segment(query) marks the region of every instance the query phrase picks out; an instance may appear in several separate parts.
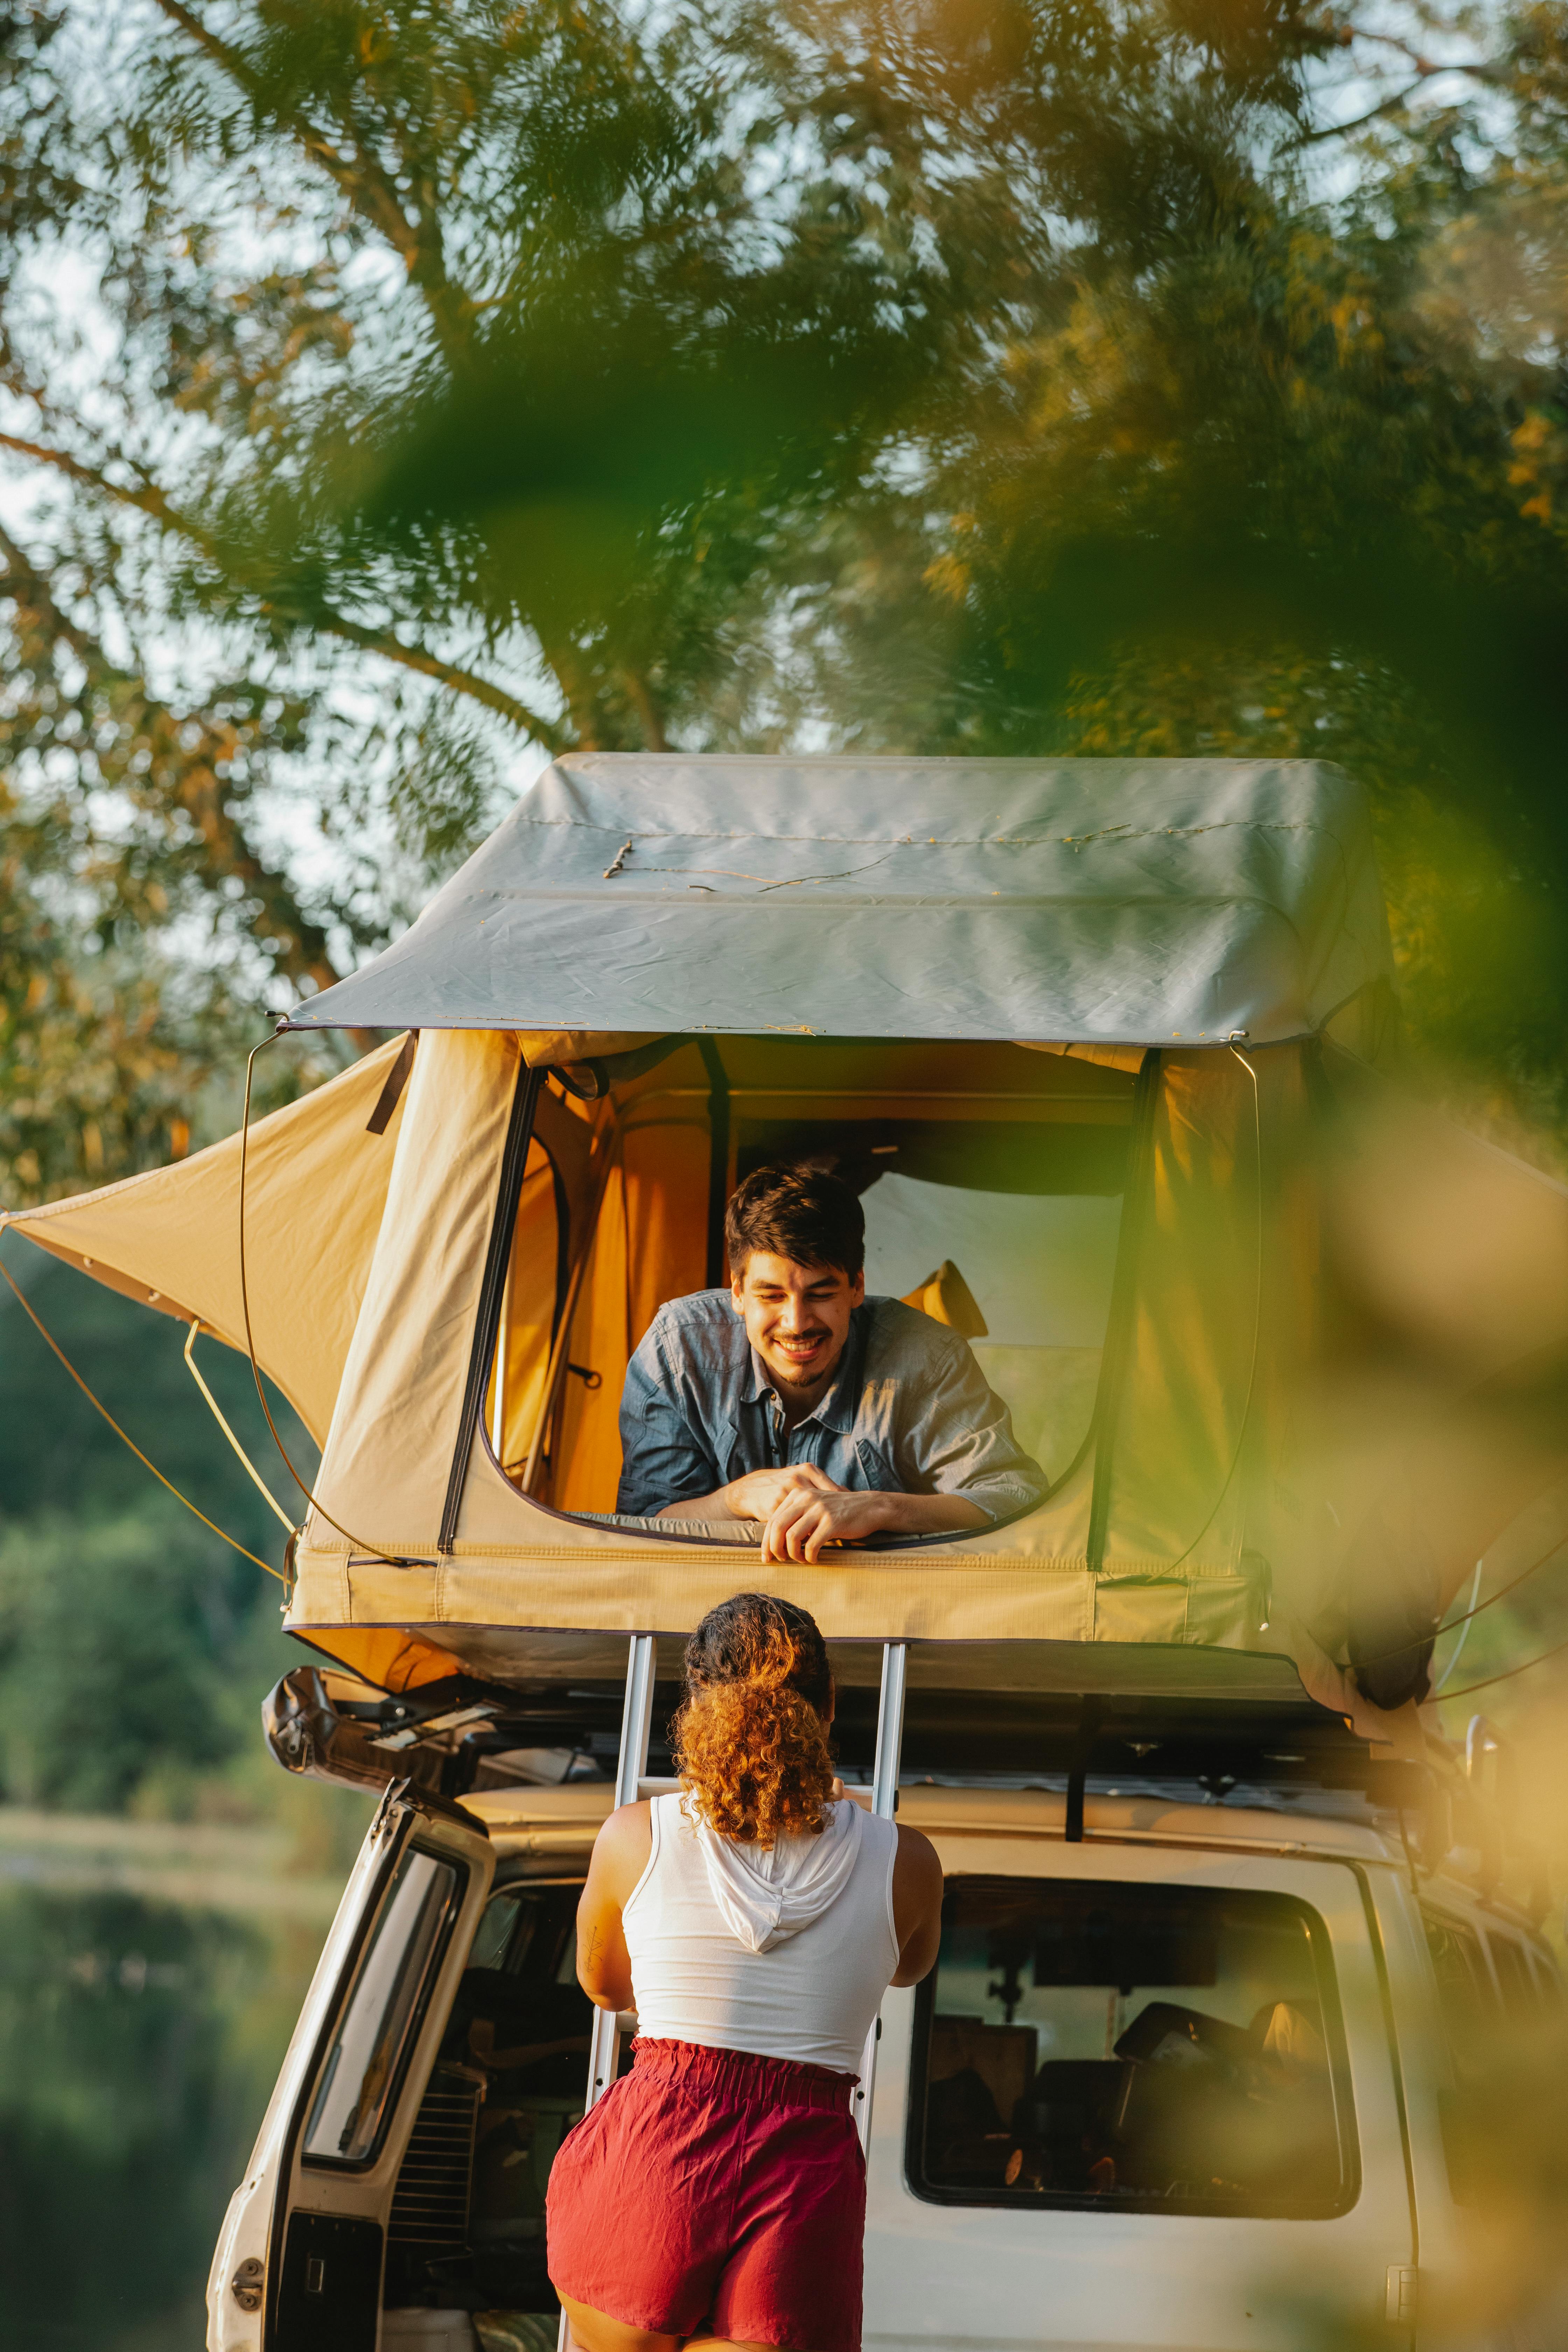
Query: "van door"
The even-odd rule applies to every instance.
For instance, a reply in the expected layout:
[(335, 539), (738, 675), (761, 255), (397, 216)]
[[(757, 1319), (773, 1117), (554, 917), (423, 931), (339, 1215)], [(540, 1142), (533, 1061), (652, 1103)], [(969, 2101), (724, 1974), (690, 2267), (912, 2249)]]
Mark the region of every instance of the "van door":
[(208, 2352), (377, 2352), (386, 2221), (397, 2176), (457, 1983), (493, 1876), (493, 1853), (482, 1822), (403, 1783), (388, 1791), (366, 1837), (333, 1923), (246, 2174), (228, 2208), (208, 2284)]
[(1410, 2342), (1406, 2299), (1415, 2257), (1411, 2192), (1378, 1959), (1357, 1871), (1334, 1861), (1216, 1850), (946, 1836), (933, 1830), (949, 1879), (942, 1958), (924, 1986), (885, 2001), (870, 2162), (865, 2342), (868, 2347), (1120, 2347), (1120, 2352), (1262, 2352), (1342, 2336)]

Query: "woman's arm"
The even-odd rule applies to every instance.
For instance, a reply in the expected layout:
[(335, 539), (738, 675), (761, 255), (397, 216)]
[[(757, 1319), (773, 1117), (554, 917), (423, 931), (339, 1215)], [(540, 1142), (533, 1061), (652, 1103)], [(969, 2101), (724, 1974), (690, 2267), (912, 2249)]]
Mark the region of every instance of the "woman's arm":
[(610, 2011), (628, 2009), (633, 2001), (632, 1972), (622, 1925), (623, 1909), (647, 1866), (651, 1850), (651, 1810), (647, 1800), (617, 1809), (607, 1818), (596, 1838), (577, 1916), (577, 1979), (595, 2005)]
[(894, 1922), (900, 1946), (900, 1964), (890, 1981), (896, 1987), (912, 1986), (921, 1980), (936, 1962), (940, 1946), (944, 1881), (941, 1862), (931, 1843), (916, 1829), (900, 1826), (893, 1877)]

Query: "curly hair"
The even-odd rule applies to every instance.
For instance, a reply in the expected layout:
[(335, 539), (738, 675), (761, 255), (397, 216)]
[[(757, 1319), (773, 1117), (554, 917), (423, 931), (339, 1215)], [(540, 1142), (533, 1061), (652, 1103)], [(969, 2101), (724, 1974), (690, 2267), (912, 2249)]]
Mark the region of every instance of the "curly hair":
[(685, 1654), (686, 1696), (673, 1726), (676, 1765), (700, 1815), (718, 1834), (769, 1849), (782, 1833), (817, 1833), (823, 1829), (834, 1776), (824, 1715), (831, 1701), (832, 1678), (822, 1634), (808, 1612), (771, 1596), (744, 1592), (710, 1610), (689, 1642)]

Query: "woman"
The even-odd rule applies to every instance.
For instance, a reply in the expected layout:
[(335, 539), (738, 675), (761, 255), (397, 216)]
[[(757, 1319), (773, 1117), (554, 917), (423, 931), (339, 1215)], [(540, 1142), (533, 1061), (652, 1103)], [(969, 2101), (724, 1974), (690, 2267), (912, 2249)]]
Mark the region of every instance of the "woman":
[(859, 2352), (866, 2181), (851, 2099), (865, 2042), (887, 1986), (917, 1983), (937, 1958), (943, 1879), (935, 1852), (921, 1834), (878, 1819), (844, 1796), (828, 1754), (835, 1691), (821, 1633), (806, 1612), (769, 1597), (743, 1593), (708, 1613), (686, 1649), (686, 1697), (674, 1728), (681, 1791), (618, 1809), (599, 1833), (578, 1915), (578, 1979), (598, 2007), (637, 2010), (637, 2061), (566, 2138), (551, 2172), (547, 2220), (550, 2273), (584, 2352), (675, 2352), (701, 2327), (705, 2352)]

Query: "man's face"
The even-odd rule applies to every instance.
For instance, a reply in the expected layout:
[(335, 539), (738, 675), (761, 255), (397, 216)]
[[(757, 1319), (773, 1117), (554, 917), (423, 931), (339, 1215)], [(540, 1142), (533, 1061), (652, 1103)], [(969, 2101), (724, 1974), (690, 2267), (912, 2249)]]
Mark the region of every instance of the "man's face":
[(851, 1313), (864, 1300), (864, 1272), (851, 1277), (839, 1268), (803, 1265), (783, 1256), (753, 1252), (732, 1284), (732, 1299), (745, 1324), (749, 1341), (774, 1378), (795, 1387), (811, 1388), (826, 1381), (840, 1357), (848, 1334)]

